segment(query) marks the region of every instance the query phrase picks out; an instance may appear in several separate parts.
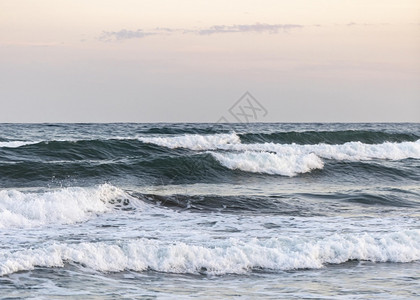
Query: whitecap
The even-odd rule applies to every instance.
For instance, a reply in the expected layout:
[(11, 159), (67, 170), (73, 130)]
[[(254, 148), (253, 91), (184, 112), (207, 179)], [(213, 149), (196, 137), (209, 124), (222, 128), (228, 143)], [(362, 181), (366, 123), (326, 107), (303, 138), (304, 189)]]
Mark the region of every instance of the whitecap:
[(94, 243), (64, 244), (54, 244), (34, 249), (27, 249), (18, 251), (0, 250), (0, 276), (20, 271), (30, 270), (36, 267), (63, 267), (66, 261), (81, 264), (92, 269), (104, 272), (115, 272), (127, 270), (142, 271), (150, 269), (161, 272), (198, 274), (204, 272), (208, 274), (242, 274), (256, 269), (273, 270), (315, 269), (324, 267), (328, 264), (338, 264), (353, 260), (379, 262), (397, 262), (402, 263), (420, 260), (420, 230), (407, 230), (403, 232), (351, 234), (335, 234), (318, 240), (301, 238), (280, 238), (240, 240), (236, 239), (229, 239), (222, 241), (214, 241), (209, 245), (195, 245), (182, 242), (175, 242), (171, 243), (148, 239), (142, 239), (109, 243), (102, 242)]
[(230, 169), (236, 169), (248, 172), (272, 174), (288, 176), (294, 176), (300, 173), (307, 173), (314, 169), (322, 169), (324, 164), (318, 156), (312, 153), (298, 155), (294, 154), (286, 155), (280, 155), (275, 153), (263, 152), (246, 151), (241, 153), (224, 153), (210, 152), (211, 155), (222, 165)]
[(377, 159), (399, 160), (403, 159), (412, 158), (420, 159), (420, 140), (414, 142), (407, 142), (395, 143), (387, 142), (380, 144), (367, 144), (359, 142), (350, 142), (338, 145), (321, 144), (309, 145), (287, 144), (266, 143), (260, 144), (221, 145), (218, 149), (240, 151), (259, 151), (274, 152), (279, 155), (307, 155), (312, 153), (322, 158), (338, 160), (346, 160), (355, 161)]
[(85, 221), (95, 215), (109, 211), (119, 205), (119, 201), (127, 200), (135, 202), (136, 200), (124, 191), (107, 183), (99, 186), (89, 188), (75, 187), (71, 187), (48, 191), (40, 192), (23, 192), (16, 190), (0, 190), (0, 228), (25, 227), (31, 227), (54, 223), (65, 224), (69, 224), (77, 222)]
[(193, 150), (205, 150), (216, 149), (222, 145), (238, 144), (240, 143), (240, 139), (238, 135), (234, 133), (229, 134), (219, 134), (209, 135), (187, 134), (181, 136), (159, 137), (139, 137), (139, 140), (145, 143), (150, 143), (169, 148), (173, 149), (178, 148), (185, 148)]
[(0, 148), (16, 148), (21, 147), (27, 145), (36, 144), (40, 142), (38, 141), (8, 141), (6, 142), (0, 142)]

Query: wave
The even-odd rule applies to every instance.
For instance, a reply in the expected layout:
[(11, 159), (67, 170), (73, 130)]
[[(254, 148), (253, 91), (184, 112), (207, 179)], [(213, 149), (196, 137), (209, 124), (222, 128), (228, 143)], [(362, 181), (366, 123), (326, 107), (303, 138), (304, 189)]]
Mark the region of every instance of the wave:
[[(413, 142), (386, 142), (379, 144), (368, 144), (354, 141), (341, 144), (283, 144), (270, 142), (260, 143), (243, 143), (241, 134), (231, 133), (208, 135), (192, 134), (165, 136), (130, 138), (122, 135), (107, 139), (97, 139), (33, 142), (26, 142), (20, 146), (16, 143), (16, 148), (0, 148), (0, 167), (2, 171), (0, 185), (9, 186), (22, 186), (27, 183), (36, 186), (52, 179), (64, 180), (69, 177), (81, 179), (87, 178), (101, 182), (104, 175), (107, 181), (123, 177), (137, 177), (140, 173), (145, 180), (169, 179), (185, 177), (184, 182), (202, 180), (225, 180), (230, 170), (240, 170), (244, 172), (288, 176), (294, 176), (322, 168), (325, 174), (329, 172), (328, 167), (337, 162), (353, 162), (351, 166), (356, 171), (357, 162), (371, 161), (372, 169), (381, 172), (388, 169), (384, 160), (420, 159), (420, 139)], [(391, 173), (387, 172), (388, 176), (416, 178), (415, 163), (401, 165), (391, 165)], [(341, 165), (332, 172), (336, 174), (345, 166)], [(378, 167), (372, 166), (376, 162), (380, 163)], [(195, 151), (187, 153), (183, 149)]]
[(411, 142), (393, 143), (387, 142), (380, 144), (366, 144), (359, 142), (350, 142), (340, 145), (330, 145), (326, 144), (308, 145), (286, 144), (265, 143), (263, 144), (249, 144), (227, 145), (221, 146), (218, 148), (224, 150), (245, 151), (261, 151), (274, 152), (280, 155), (306, 155), (312, 153), (322, 158), (338, 160), (346, 160), (355, 161), (376, 159), (389, 160), (400, 160), (410, 158), (420, 159), (420, 139), (415, 142)]
[(295, 216), (329, 216), (344, 213), (350, 216), (349, 208), (350, 206), (357, 215), (358, 208), (363, 210), (366, 213), (372, 214), (377, 213), (378, 206), (400, 208), (404, 207), (409, 208), (419, 207), (420, 192), (414, 190), (393, 188), (389, 189), (374, 189), (370, 191), (350, 190), (324, 192), (276, 193), (275, 195), (263, 196), (250, 194), (244, 191), (245, 194), (234, 195), (200, 194), (188, 193), (184, 190), (172, 187), (171, 193), (162, 193), (156, 194), (135, 192), (131, 194), (144, 202), (177, 210), (187, 210), (192, 212), (209, 213), (213, 212), (230, 214), (253, 215), (265, 215), (276, 216), (280, 215)]
[(27, 227), (31, 227), (54, 223), (63, 224), (68, 224), (85, 221), (97, 214), (104, 213), (113, 209), (130, 205), (137, 200), (118, 188), (108, 184), (104, 184), (93, 188), (71, 187), (53, 191), (41, 192), (23, 192), (16, 190), (0, 190), (0, 228)]
[(30, 145), (39, 143), (39, 141), (3, 141), (1, 142), (0, 143), (0, 148), (16, 148), (21, 147), (26, 145)]
[[(96, 149), (92, 144), (78, 143), (71, 148), (54, 145), (43, 145), (43, 150), (33, 148), (30, 154), (22, 153), (22, 160), (0, 160), (1, 173), (0, 184), (5, 187), (34, 186), (42, 186), (47, 182), (59, 187), (61, 182), (76, 179), (82, 181), (86, 179), (96, 184), (106, 181), (117, 181), (121, 178), (138, 182), (140, 177), (142, 182), (152, 184), (165, 184), (203, 182), (228, 182), (240, 176), (244, 178), (253, 174), (274, 174), (284, 176), (293, 176), (319, 170), (326, 176), (380, 176), (394, 180), (418, 180), (417, 170), (420, 161), (416, 159), (387, 161), (360, 153), (349, 145), (336, 146), (332, 145), (274, 145), (255, 144), (255, 149), (274, 149), (278, 151), (252, 151), (248, 145), (242, 148), (243, 144), (228, 146), (239, 150), (223, 150), (201, 151), (186, 154), (183, 150), (169, 150), (140, 142), (136, 145), (115, 141), (115, 146)], [(395, 154), (383, 149), (385, 158), (403, 158), (411, 156), (409, 151), (397, 149), (402, 146), (397, 144)], [(362, 147), (376, 147), (376, 145), (362, 145)], [(356, 154), (351, 156), (350, 149)], [(240, 175), (236, 170), (244, 171)], [(15, 152), (13, 157), (19, 157)], [(231, 176), (235, 171), (235, 178)], [(36, 156), (32, 154), (40, 152)]]
[(224, 153), (210, 152), (213, 157), (223, 166), (230, 169), (256, 173), (262, 173), (287, 176), (295, 176), (300, 173), (304, 173), (309, 172), (314, 169), (322, 169), (324, 165), (321, 159), (316, 155), (312, 153), (300, 155), (279, 155), (274, 153), (246, 151), (242, 153)]
[(295, 144), (262, 143), (244, 144), (235, 133), (227, 135), (211, 135), (207, 136), (193, 135), (188, 135), (172, 137), (161, 137), (142, 139), (144, 143), (150, 143), (172, 149), (179, 148), (184, 148), (196, 151), (213, 150), (209, 152), (214, 159), (223, 166), (232, 170), (241, 170), (247, 172), (289, 176), (310, 172), (315, 169), (322, 169), (324, 165), (323, 159), (342, 161), (393, 160), (401, 160), (411, 158), (420, 159), (420, 140), (413, 142), (387, 142), (380, 144), (367, 144), (360, 142), (350, 142), (335, 145), (325, 144), (307, 144), (303, 145)]
[(234, 133), (229, 134), (218, 134), (210, 135), (188, 134), (180, 136), (166, 137), (139, 137), (139, 140), (145, 143), (150, 143), (165, 147), (172, 149), (179, 148), (185, 148), (193, 150), (206, 150), (217, 149), (220, 145), (236, 144), (240, 143), (240, 139), (238, 135)]
[(223, 195), (223, 196), (211, 194), (207, 195), (201, 195), (181, 194), (177, 193), (173, 194), (165, 194), (161, 195), (157, 194), (151, 194), (133, 193), (133, 195), (144, 201), (152, 204), (170, 208), (181, 209), (185, 209), (193, 211), (208, 212), (217, 212), (240, 213), (252, 212), (272, 214), (301, 215), (305, 215), (306, 212), (299, 207), (294, 205), (297, 201), (295, 199), (292, 205), (286, 201), (289, 197), (285, 196), (272, 196), (268, 197), (249, 195), (237, 195), (233, 196), (229, 195)]
[(187, 135), (171, 137), (166, 137), (140, 138), (141, 142), (154, 144), (171, 149), (180, 148), (184, 148), (192, 150), (209, 150), (242, 151), (255, 151), (274, 152), (280, 155), (308, 155), (312, 153), (323, 158), (339, 160), (358, 160), (381, 159), (399, 160), (409, 158), (420, 158), (420, 139), (413, 142), (386, 142), (379, 144), (366, 144), (359, 141), (348, 142), (343, 144), (338, 144), (332, 145), (323, 143), (317, 144), (308, 144), (302, 145), (294, 143), (289, 144), (269, 143), (260, 143), (244, 144), (235, 132), (230, 134), (202, 135)]
[(129, 142), (130, 141), (137, 140), (137, 137), (113, 136), (114, 137), (100, 138), (62, 138), (50, 139), (31, 141), (0, 141), (0, 148), (17, 148), (29, 145), (33, 145), (37, 144), (42, 145), (58, 145), (62, 143), (64, 145), (81, 143), (85, 142), (90, 143), (88, 142), (95, 143), (102, 143), (106, 144), (106, 142), (121, 141), (125, 141)]
[[(114, 140), (133, 140), (138, 139), (153, 143), (156, 142), (168, 147), (187, 147), (191, 139), (197, 139), (201, 136), (208, 138), (226, 135), (234, 136), (235, 141), (239, 138), (244, 143), (250, 144), (254, 143), (307, 144), (342, 144), (348, 142), (360, 142), (368, 144), (378, 144), (386, 142), (413, 142), (419, 139), (420, 135), (416, 132), (403, 132), (397, 127), (380, 131), (373, 128), (369, 130), (354, 129), (350, 130), (323, 130), (322, 126), (317, 130), (307, 130), (321, 124), (309, 126), (301, 125), (303, 130), (291, 130), (290, 124), (277, 124), (254, 126), (247, 126), (247, 124), (230, 124), (233, 126), (226, 126), (222, 124), (180, 124), (162, 125), (145, 128), (144, 124), (124, 124), (103, 124), (95, 130), (98, 124), (92, 124), (86, 128), (81, 124), (43, 124), (47, 127), (58, 127), (56, 136), (52, 135), (50, 139), (44, 139), (45, 136), (34, 136), (35, 141), (27, 141), (11, 140), (0, 136), (0, 147), (19, 147), (29, 144), (55, 142), (101, 141)], [(170, 146), (175, 142), (179, 142), (179, 145)], [(82, 134), (89, 132), (89, 136)], [(115, 126), (114, 131), (110, 126)], [(76, 126), (82, 128), (72, 128)], [(186, 146), (181, 145), (185, 142)], [(30, 128), (34, 127), (33, 123)]]
[(240, 135), (234, 133), (224, 134), (203, 135), (195, 134), (187, 134), (179, 136), (140, 137), (136, 138), (116, 137), (105, 139), (34, 141), (14, 141), (0, 142), (0, 148), (19, 148), (25, 146), (31, 146), (32, 155), (54, 159), (69, 159), (73, 160), (90, 159), (112, 159), (116, 156), (138, 155), (154, 149), (147, 148), (146, 144), (172, 149), (182, 148), (197, 151), (205, 151), (212, 150), (268, 152), (284, 155), (308, 155), (312, 153), (322, 158), (340, 160), (351, 160), (356, 161), (361, 160), (380, 159), (399, 160), (409, 158), (420, 159), (420, 140), (400, 142), (386, 142), (379, 144), (369, 144), (358, 141), (347, 142), (343, 144), (328, 144), (324, 143), (314, 144), (304, 144), (292, 143), (284, 144), (271, 142), (257, 143), (242, 143)]
[(301, 238), (272, 238), (261, 240), (256, 238), (245, 241), (232, 238), (220, 241), (213, 241), (204, 245), (196, 245), (179, 242), (166, 243), (162, 241), (145, 239), (107, 243), (53, 244), (42, 248), (17, 251), (0, 250), (0, 276), (20, 271), (32, 270), (36, 267), (62, 267), (69, 262), (79, 264), (92, 269), (103, 272), (118, 272), (126, 270), (141, 271), (152, 270), (162, 272), (200, 274), (242, 274), (256, 270), (278, 271), (300, 269), (315, 269), (324, 267), (329, 264), (338, 264), (353, 260), (379, 262), (395, 262), (402, 263), (420, 260), (420, 230), (407, 230), (406, 231), (386, 233), (336, 234), (318, 240)]

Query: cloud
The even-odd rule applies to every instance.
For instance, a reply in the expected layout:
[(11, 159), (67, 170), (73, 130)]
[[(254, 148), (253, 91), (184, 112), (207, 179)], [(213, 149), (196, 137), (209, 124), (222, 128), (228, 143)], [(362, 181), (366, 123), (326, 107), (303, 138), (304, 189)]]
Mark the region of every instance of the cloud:
[(139, 38), (143, 38), (147, 36), (153, 35), (157, 34), (153, 32), (146, 32), (141, 29), (139, 29), (135, 31), (130, 30), (122, 29), (123, 30), (110, 32), (106, 31), (103, 32), (99, 39), (104, 41), (121, 40), (132, 39)]
[(334, 24), (337, 26), (343, 26), (343, 25), (351, 27), (354, 26), (382, 26), (391, 25), (388, 23), (362, 23), (350, 22), (346, 24)]
[(260, 33), (264, 32), (273, 33), (277, 33), (280, 31), (287, 32), (292, 29), (296, 29), (304, 27), (302, 25), (294, 24), (273, 24), (255, 23), (257, 24), (243, 25), (234, 25), (230, 26), (222, 25), (216, 25), (208, 28), (195, 31), (198, 35), (207, 35), (225, 33), (240, 33), (253, 32)]
[(228, 33), (260, 33), (267, 32), (273, 34), (279, 33), (280, 31), (285, 32), (295, 29), (303, 28), (303, 25), (293, 24), (273, 24), (258, 23), (254, 24), (232, 25), (215, 25), (207, 28), (195, 29), (170, 28), (162, 27), (157, 27), (148, 31), (144, 31), (143, 29), (131, 30), (123, 29), (119, 31), (104, 31), (99, 39), (103, 41), (118, 41), (130, 39), (137, 39), (146, 37), (152, 35), (169, 35), (177, 33), (203, 35), (208, 35)]
[(178, 31), (182, 31), (182, 29), (176, 29), (164, 27), (158, 27), (154, 28), (154, 30), (162, 33), (164, 32), (169, 33), (177, 32)]

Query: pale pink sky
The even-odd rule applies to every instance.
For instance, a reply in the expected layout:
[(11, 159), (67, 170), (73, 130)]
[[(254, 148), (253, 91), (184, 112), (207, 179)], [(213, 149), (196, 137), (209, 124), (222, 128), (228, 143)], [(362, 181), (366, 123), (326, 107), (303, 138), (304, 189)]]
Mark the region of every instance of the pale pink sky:
[(392, 1), (298, 1), (185, 1), (115, 1), (47, 0), (41, 1), (0, 0), (0, 122), (103, 122), (122, 121), (145, 122), (165, 121), (170, 122), (215, 122), (248, 89), (268, 110), (266, 121), (292, 122), (371, 121), (420, 121), (420, 2), (412, 0)]

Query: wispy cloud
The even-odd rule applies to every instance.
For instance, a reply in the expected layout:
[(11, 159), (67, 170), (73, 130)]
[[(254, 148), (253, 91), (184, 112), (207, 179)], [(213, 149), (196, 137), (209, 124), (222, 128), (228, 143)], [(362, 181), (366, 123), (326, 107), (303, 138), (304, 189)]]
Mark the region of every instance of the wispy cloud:
[(350, 23), (342, 24), (334, 24), (337, 26), (343, 26), (343, 25), (351, 27), (354, 26), (382, 26), (391, 25), (388, 23), (364, 23), (348, 22)]
[(106, 31), (105, 30), (99, 38), (99, 39), (103, 41), (121, 40), (132, 39), (143, 38), (147, 36), (153, 35), (157, 34), (153, 32), (146, 32), (141, 29), (139, 29), (135, 31), (123, 29), (119, 31), (111, 31), (113, 32)]
[(161, 33), (171, 33), (181, 31), (183, 31), (183, 29), (177, 29), (165, 27), (157, 27), (153, 29), (155, 30), (153, 31), (157, 31)]
[(250, 32), (261, 33), (266, 32), (274, 34), (281, 32), (287, 32), (293, 29), (303, 28), (303, 25), (293, 24), (275, 24), (255, 23), (257, 24), (231, 25), (233, 26), (219, 25), (213, 26), (209, 28), (195, 31), (198, 35), (207, 35), (225, 33), (246, 33)]
[(168, 35), (177, 33), (203, 35), (209, 35), (231, 33), (262, 33), (266, 32), (272, 34), (276, 34), (280, 32), (289, 32), (290, 30), (303, 28), (303, 25), (295, 24), (273, 24), (257, 23), (255, 24), (229, 25), (215, 25), (207, 28), (191, 29), (157, 27), (153, 29), (146, 31), (142, 29), (132, 30), (123, 29), (119, 31), (104, 31), (99, 39), (103, 41), (115, 41), (131, 39), (138, 39), (153, 35)]

